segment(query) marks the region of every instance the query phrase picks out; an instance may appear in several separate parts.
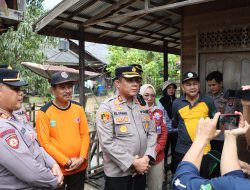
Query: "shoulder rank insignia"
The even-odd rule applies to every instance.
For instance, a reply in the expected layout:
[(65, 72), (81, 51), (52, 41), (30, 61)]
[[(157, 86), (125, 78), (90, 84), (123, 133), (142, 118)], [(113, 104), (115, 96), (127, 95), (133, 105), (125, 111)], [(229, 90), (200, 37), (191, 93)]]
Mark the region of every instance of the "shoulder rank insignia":
[(0, 117), (4, 119), (8, 119), (9, 118), (6, 114), (2, 113), (0, 113)]
[(119, 94), (118, 99), (120, 103), (121, 101), (122, 103), (123, 99)]

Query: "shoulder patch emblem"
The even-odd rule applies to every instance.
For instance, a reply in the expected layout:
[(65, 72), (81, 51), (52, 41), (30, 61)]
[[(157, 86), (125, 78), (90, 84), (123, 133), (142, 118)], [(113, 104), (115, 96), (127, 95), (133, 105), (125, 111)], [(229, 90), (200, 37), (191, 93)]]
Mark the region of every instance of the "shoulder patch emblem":
[(101, 120), (105, 123), (106, 123), (110, 120), (111, 116), (110, 112), (102, 112), (101, 115)]
[(19, 140), (17, 136), (15, 135), (17, 134), (13, 134), (9, 136), (5, 139), (7, 144), (11, 147), (15, 149), (18, 149), (19, 145)]
[(212, 188), (211, 184), (206, 184), (208, 185), (202, 185), (200, 186), (200, 190), (212, 190)]
[(52, 128), (56, 127), (56, 120), (52, 119), (51, 121), (50, 119), (50, 125)]
[(14, 129), (10, 129), (6, 130), (0, 133), (0, 138), (2, 138), (8, 134), (12, 134), (16, 132), (15, 131)]

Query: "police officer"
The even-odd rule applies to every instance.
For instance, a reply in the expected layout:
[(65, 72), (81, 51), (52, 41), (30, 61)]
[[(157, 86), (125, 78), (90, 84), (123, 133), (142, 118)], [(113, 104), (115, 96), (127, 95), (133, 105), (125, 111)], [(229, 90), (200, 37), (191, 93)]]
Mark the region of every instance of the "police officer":
[(148, 107), (142, 104), (137, 100), (136, 96), (139, 90), (141, 79), (141, 77), (136, 68), (132, 66), (118, 67), (115, 72), (116, 76), (114, 82), (117, 89), (116, 95), (108, 99), (101, 104), (97, 113), (96, 120), (98, 136), (103, 152), (105, 179), (105, 190), (144, 190), (146, 185), (146, 178), (144, 174), (147, 173), (150, 167), (149, 162), (155, 159), (155, 155), (156, 133), (148, 112)]
[(234, 113), (235, 109), (235, 100), (234, 98), (226, 99), (224, 97), (225, 91), (224, 93), (223, 84), (223, 75), (221, 72), (217, 71), (213, 71), (207, 75), (206, 79), (209, 89), (209, 91), (207, 95), (211, 97), (213, 100), (215, 104), (217, 111), (223, 114)]
[[(207, 75), (206, 79), (209, 89), (209, 93), (208, 91), (207, 95), (212, 98), (216, 107), (217, 111), (221, 113), (222, 114), (234, 113), (234, 112), (236, 108), (235, 99), (233, 98), (225, 99), (224, 96), (225, 93), (223, 87), (223, 75), (221, 72), (217, 71), (213, 71)], [(222, 151), (224, 141), (224, 137), (223, 134), (219, 134), (212, 142), (211, 140), (211, 149), (214, 150), (215, 150), (221, 153)]]
[(1, 154), (0, 159), (0, 188), (5, 190), (12, 189), (18, 190), (19, 189), (31, 190), (44, 189), (54, 189), (62, 185), (63, 181), (63, 176), (57, 163), (46, 153), (44, 149), (39, 146), (35, 133), (31, 126), (26, 123), (23, 118), (12, 114), (13, 111), (21, 108), (23, 99), (22, 92), (20, 88), (27, 85), (25, 82), (20, 80), (18, 71), (4, 68), (0, 68), (0, 150)]

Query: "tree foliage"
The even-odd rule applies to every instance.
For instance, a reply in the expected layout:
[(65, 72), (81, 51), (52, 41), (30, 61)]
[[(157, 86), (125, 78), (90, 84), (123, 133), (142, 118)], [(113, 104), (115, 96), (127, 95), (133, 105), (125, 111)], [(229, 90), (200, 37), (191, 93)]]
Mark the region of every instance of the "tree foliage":
[[(157, 92), (161, 91), (162, 84), (164, 79), (163, 78), (163, 54), (161, 53), (145, 51), (136, 49), (128, 48), (113, 46), (109, 46), (109, 57), (110, 65), (109, 63), (107, 70), (112, 73), (110, 75), (114, 76), (115, 69), (120, 66), (122, 66), (134, 64), (139, 64), (142, 66), (143, 70), (143, 84), (147, 83), (151, 84), (156, 88)], [(169, 79), (175, 80), (179, 79), (179, 73), (180, 67), (179, 63), (180, 57), (176, 55), (171, 54), (170, 53), (168, 57), (169, 67)]]
[(27, 0), (27, 8), (26, 8), (24, 21), (19, 24), (17, 30), (11, 28), (5, 33), (0, 36), (0, 63), (9, 65), (13, 68), (19, 70), (23, 79), (29, 83), (28, 90), (34, 94), (44, 95), (48, 95), (48, 84), (47, 80), (41, 77), (27, 69), (20, 63), (23, 62), (28, 62), (41, 63), (46, 59), (42, 51), (44, 46), (46, 45), (55, 43), (53, 38), (49, 38), (44, 36), (39, 35), (33, 32), (33, 28), (32, 23), (44, 13), (42, 6), (43, 0)]

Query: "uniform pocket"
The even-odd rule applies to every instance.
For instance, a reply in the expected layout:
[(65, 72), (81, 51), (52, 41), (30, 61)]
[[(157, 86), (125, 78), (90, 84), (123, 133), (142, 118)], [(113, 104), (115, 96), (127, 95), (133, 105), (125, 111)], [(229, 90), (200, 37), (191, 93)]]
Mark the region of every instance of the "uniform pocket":
[(116, 116), (115, 118), (114, 116), (115, 130), (115, 135), (118, 136), (132, 136), (133, 132), (132, 134), (131, 128), (131, 124), (130, 120), (128, 116)]

